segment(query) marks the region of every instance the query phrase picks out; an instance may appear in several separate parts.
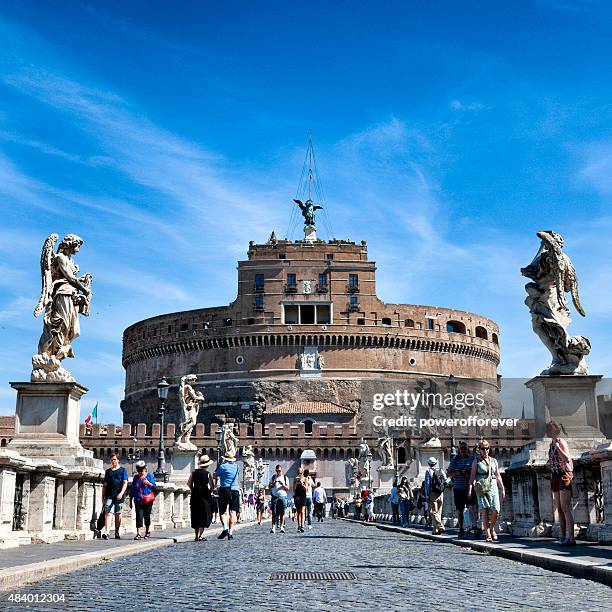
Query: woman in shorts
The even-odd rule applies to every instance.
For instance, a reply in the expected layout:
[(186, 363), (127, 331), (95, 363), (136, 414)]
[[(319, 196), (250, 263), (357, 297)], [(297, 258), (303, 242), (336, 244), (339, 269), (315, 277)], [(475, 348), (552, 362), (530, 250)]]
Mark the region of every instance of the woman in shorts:
[(551, 488), (555, 505), (559, 515), (560, 537), (557, 543), (561, 546), (575, 546), (574, 529), (574, 522), (571, 504), (573, 472), (573, 464), (568, 445), (565, 439), (561, 437), (562, 426), (551, 420), (546, 426), (546, 435), (552, 439), (549, 448), (549, 464), (551, 471)]
[(264, 518), (265, 508), (265, 489), (262, 488), (258, 490), (256, 501), (256, 508), (258, 526), (259, 524), (260, 526)]
[(304, 533), (304, 526), (306, 515), (306, 480), (304, 476), (303, 468), (299, 467), (298, 470), (297, 475), (294, 481), (293, 490), (293, 500), (295, 505), (298, 527), (297, 529), (298, 533)]

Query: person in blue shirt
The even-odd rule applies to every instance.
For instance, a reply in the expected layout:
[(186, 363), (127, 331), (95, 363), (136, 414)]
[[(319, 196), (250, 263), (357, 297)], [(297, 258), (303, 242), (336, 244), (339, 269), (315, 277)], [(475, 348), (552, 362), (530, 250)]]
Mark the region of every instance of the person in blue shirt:
[[(239, 477), (239, 468), (236, 462), (236, 458), (234, 453), (229, 453), (222, 457), (223, 462), (217, 468), (214, 473), (214, 476), (219, 479), (219, 514), (223, 529), (217, 539), (222, 539), (226, 537), (231, 541), (233, 538), (233, 528), (236, 522), (236, 517), (240, 507)], [(225, 528), (224, 515), (229, 508), (228, 528)]]
[(103, 539), (108, 540), (111, 523), (111, 514), (114, 513), (115, 519), (115, 539), (120, 539), (119, 531), (121, 523), (121, 514), (129, 479), (127, 471), (124, 467), (120, 466), (118, 456), (113, 453), (110, 458), (111, 460), (111, 466), (105, 473), (102, 489), (103, 507), (105, 515), (105, 526), (102, 535)]
[[(152, 473), (147, 473), (146, 464), (143, 460), (136, 462), (136, 467), (137, 473), (134, 477), (130, 489), (130, 494), (135, 505), (136, 521), (137, 534), (134, 539), (139, 541), (142, 537), (149, 538), (150, 536), (151, 513), (153, 506), (156, 487), (156, 482)], [(140, 535), (143, 527), (143, 522), (145, 530), (144, 536)]]

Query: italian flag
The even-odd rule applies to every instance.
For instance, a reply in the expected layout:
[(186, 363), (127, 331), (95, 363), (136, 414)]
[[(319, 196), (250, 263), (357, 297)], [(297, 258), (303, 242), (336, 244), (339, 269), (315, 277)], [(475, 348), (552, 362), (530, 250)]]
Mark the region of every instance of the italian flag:
[(91, 412), (87, 417), (85, 420), (85, 425), (89, 425), (92, 419), (92, 418), (96, 418), (97, 421), (97, 414), (98, 402), (96, 402)]

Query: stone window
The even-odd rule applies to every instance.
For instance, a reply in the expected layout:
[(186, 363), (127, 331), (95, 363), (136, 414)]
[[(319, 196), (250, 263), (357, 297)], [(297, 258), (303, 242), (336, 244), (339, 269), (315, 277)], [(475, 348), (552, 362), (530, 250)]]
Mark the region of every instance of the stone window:
[(330, 261), (334, 259), (334, 255), (332, 254), (326, 254), (326, 258), (329, 262)]
[(188, 325), (187, 323), (182, 323), (180, 326), (179, 330), (182, 332), (185, 331), (187, 331), (189, 326)]
[(300, 305), (300, 324), (315, 324), (315, 305)]
[(264, 275), (262, 274), (256, 274), (255, 279), (255, 286), (256, 290), (263, 290), (264, 288)]
[(353, 295), (351, 296), (350, 297), (350, 305), (353, 306), (359, 306), (359, 300), (358, 296)]
[(392, 325), (391, 320), (391, 318), (385, 317), (383, 317), (381, 323), (384, 326), (390, 326)]
[(255, 319), (253, 318), (248, 318), (247, 321), (248, 325), (254, 325), (255, 323)]
[(295, 273), (289, 273), (287, 276), (287, 285), (292, 287), (297, 286), (297, 282), (296, 275)]
[(493, 343), (498, 344), (499, 344), (498, 335), (495, 333), (492, 334), (492, 339)]
[(466, 329), (465, 325), (461, 322), (457, 321), (447, 321), (446, 328), (447, 332), (451, 333), (455, 333), (466, 334)]
[(286, 325), (298, 324), (303, 325), (312, 325), (316, 324), (323, 325), (330, 324), (332, 320), (331, 304), (300, 304), (290, 303), (288, 304), (283, 304), (283, 323)]
[(406, 451), (405, 447), (398, 447), (397, 452), (397, 460), (398, 464), (405, 464), (406, 462)]
[(229, 318), (224, 318), (223, 321), (225, 326), (231, 326), (232, 324), (232, 318), (231, 318), (227, 317)]
[(322, 287), (326, 287), (327, 285), (327, 274), (325, 273), (320, 273), (319, 275), (319, 279), (318, 284)]
[(172, 326), (170, 325), (169, 324), (167, 328), (167, 332), (169, 335), (172, 331)]
[(487, 340), (488, 338), (488, 334), (487, 330), (483, 327), (478, 325), (475, 329), (475, 333), (476, 337)]
[(298, 324), (299, 320), (299, 306), (295, 305), (284, 305), (284, 324)]
[(308, 419), (303, 422), (304, 426), (304, 433), (307, 434), (312, 434), (313, 432), (313, 421)]
[(364, 326), (366, 324), (365, 319), (366, 318), (358, 318), (357, 321), (357, 325)]
[(264, 295), (263, 293), (259, 293), (255, 295), (255, 308), (258, 309), (263, 309), (264, 305)]
[(416, 327), (415, 326), (415, 324), (414, 320), (410, 319), (406, 319), (405, 322), (405, 327), (412, 328)]
[(359, 287), (359, 283), (358, 276), (357, 274), (349, 274), (349, 288), (354, 289), (355, 289)]
[(427, 318), (427, 329), (430, 330), (434, 330), (434, 319), (432, 318)]

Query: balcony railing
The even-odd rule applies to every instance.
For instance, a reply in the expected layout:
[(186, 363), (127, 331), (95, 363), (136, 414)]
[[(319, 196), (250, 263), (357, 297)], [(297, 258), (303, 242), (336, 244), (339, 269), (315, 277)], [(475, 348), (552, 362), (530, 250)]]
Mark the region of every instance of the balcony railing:
[(285, 293), (297, 293), (297, 284), (286, 284), (285, 287)]
[(254, 291), (258, 293), (264, 292), (265, 288), (264, 289), (264, 284), (255, 284), (254, 287)]
[(347, 287), (346, 291), (349, 293), (359, 293), (360, 289), (358, 284), (356, 285), (348, 284)]
[(348, 311), (351, 312), (355, 312), (360, 310), (360, 305), (358, 304), (349, 304), (348, 307)]
[(317, 284), (316, 289), (317, 293), (326, 293), (329, 291), (329, 287), (328, 284)]

